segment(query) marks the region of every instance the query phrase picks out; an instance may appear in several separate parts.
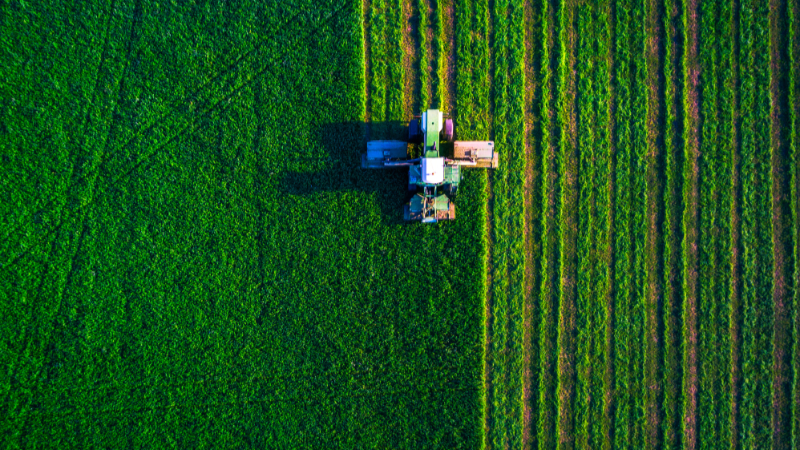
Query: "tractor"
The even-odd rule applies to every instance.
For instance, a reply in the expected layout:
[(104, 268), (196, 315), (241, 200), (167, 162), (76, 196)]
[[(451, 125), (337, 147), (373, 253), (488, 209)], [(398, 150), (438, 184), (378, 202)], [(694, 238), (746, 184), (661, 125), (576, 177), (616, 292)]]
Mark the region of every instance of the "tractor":
[[(420, 221), (424, 223), (435, 223), (442, 220), (454, 220), (456, 216), (454, 203), (451, 197), (455, 197), (461, 178), (461, 168), (480, 168), (493, 169), (498, 167), (498, 155), (492, 141), (454, 141), (454, 127), (452, 119), (446, 119), (444, 114), (438, 109), (429, 109), (409, 122), (407, 140), (375, 140), (367, 142), (367, 148), (361, 159), (362, 168), (373, 169), (408, 168), (408, 188), (414, 194), (404, 207), (404, 221)], [(453, 158), (448, 158), (442, 155), (441, 142), (453, 142)], [(409, 157), (409, 146), (422, 144), (421, 155), (416, 158)]]

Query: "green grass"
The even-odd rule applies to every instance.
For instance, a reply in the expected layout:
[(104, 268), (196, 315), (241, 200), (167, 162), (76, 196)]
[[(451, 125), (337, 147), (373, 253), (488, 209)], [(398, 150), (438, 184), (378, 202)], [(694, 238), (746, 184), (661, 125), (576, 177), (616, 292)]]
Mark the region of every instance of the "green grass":
[[(797, 120), (798, 2), (788, 0), (786, 18), (757, 1), (697, 2), (616, 0), (606, 4), (577, 1), (410, 0), (419, 14), (418, 59), (404, 67), (404, 7), (400, 0), (350, 1), (306, 0), (293, 4), (98, 0), (72, 6), (6, 1), (0, 19), (0, 403), (0, 430), (9, 448), (275, 447), (280, 448), (763, 448), (798, 436), (798, 311)], [(364, 139), (398, 138), (407, 105), (451, 108), (458, 140), (494, 140), (501, 155), (497, 171), (464, 171), (456, 221), (429, 226), (401, 222), (402, 206), (407, 199), (405, 170), (367, 171), (358, 168)], [(788, 42), (783, 74), (770, 69), (770, 43)], [(404, 92), (405, 77), (414, 74), (421, 93)], [(773, 105), (789, 105), (785, 116), (770, 116)], [(777, 168), (790, 170), (791, 178), (771, 179)], [(791, 351), (791, 365), (775, 359)]]
[[(82, 12), (16, 8), (1, 40), (4, 59), (2, 89), (20, 103), (3, 110), (2, 163), (2, 205), (0, 290), (3, 408), (2, 431), (9, 446), (32, 447), (355, 447), (475, 448), (480, 438), (482, 264), (483, 247), (473, 231), (482, 229), (484, 193), (479, 176), (467, 176), (459, 192), (459, 221), (432, 227), (400, 223), (406, 181), (400, 172), (367, 172), (356, 168), (363, 146), (364, 86), (360, 2), (259, 6), (117, 4), (108, 21), (94, 20), (108, 3)], [(393, 119), (397, 73), (372, 79), (373, 118)], [(372, 68), (379, 74), (398, 51), (373, 39)], [(375, 16), (370, 29), (395, 34)], [(52, 38), (39, 41), (39, 30)], [(70, 26), (67, 18), (85, 22)]]

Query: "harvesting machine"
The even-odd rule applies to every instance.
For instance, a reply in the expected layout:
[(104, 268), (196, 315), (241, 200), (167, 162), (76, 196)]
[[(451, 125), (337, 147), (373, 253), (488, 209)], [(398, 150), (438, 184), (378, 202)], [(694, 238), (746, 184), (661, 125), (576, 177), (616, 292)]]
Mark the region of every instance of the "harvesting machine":
[[(456, 194), (461, 178), (461, 168), (480, 168), (493, 169), (498, 166), (498, 155), (492, 141), (454, 141), (454, 127), (452, 119), (445, 119), (445, 115), (437, 109), (429, 109), (410, 121), (408, 129), (408, 140), (376, 140), (367, 142), (367, 151), (362, 156), (362, 168), (375, 169), (408, 168), (409, 179), (408, 183), (409, 191), (416, 192), (404, 207), (404, 219), (410, 221), (420, 221), (424, 223), (435, 223), (441, 220), (455, 220), (455, 205), (450, 197)], [(441, 150), (441, 142), (453, 142), (453, 158), (443, 157)], [(422, 144), (420, 157), (414, 158), (409, 157), (409, 147), (415, 144)]]

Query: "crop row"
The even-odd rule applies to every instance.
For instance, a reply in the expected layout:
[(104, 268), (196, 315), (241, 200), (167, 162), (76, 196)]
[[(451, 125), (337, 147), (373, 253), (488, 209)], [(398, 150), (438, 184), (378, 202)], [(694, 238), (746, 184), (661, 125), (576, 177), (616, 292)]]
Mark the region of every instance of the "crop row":
[(579, 71), (577, 90), (583, 94), (577, 98), (577, 113), (581, 119), (578, 123), (579, 173), (581, 178), (577, 219), (578, 240), (577, 247), (578, 271), (577, 277), (575, 360), (575, 423), (576, 447), (585, 448), (601, 443), (598, 430), (602, 420), (600, 405), (602, 400), (602, 347), (598, 347), (602, 333), (598, 333), (599, 312), (603, 302), (596, 301), (592, 294), (598, 281), (596, 269), (599, 263), (598, 258), (597, 234), (604, 228), (597, 225), (595, 206), (598, 201), (596, 189), (602, 186), (596, 176), (601, 163), (595, 165), (595, 158), (601, 158), (595, 149), (599, 140), (596, 135), (598, 127), (597, 92), (602, 86), (596, 85), (598, 61), (604, 59), (605, 55), (598, 52), (595, 43), (599, 40), (597, 34), (597, 21), (592, 20), (596, 8), (580, 8), (577, 12), (577, 26), (579, 30), (576, 60), (588, 62)]
[(560, 22), (557, 18), (558, 11), (552, 2), (542, 2), (541, 105), (540, 114), (542, 153), (542, 209), (542, 240), (540, 302), (540, 326), (537, 331), (539, 344), (539, 361), (533, 361), (539, 366), (534, 368), (539, 375), (536, 424), (533, 428), (537, 430), (539, 448), (553, 448), (556, 443), (556, 423), (557, 353), (556, 328), (552, 326), (558, 322), (558, 263), (559, 259), (558, 246), (558, 208), (559, 188), (558, 177), (560, 164), (557, 155), (559, 131), (556, 127), (557, 119), (554, 113), (558, 99), (558, 68), (559, 52), (558, 39)]

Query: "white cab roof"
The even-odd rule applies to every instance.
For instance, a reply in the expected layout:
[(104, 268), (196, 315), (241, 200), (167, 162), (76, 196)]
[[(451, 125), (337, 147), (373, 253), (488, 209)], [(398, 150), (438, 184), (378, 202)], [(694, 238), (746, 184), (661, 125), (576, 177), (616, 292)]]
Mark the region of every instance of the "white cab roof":
[(444, 160), (443, 156), (438, 158), (422, 158), (422, 181), (427, 184), (435, 184), (442, 183), (444, 179)]

